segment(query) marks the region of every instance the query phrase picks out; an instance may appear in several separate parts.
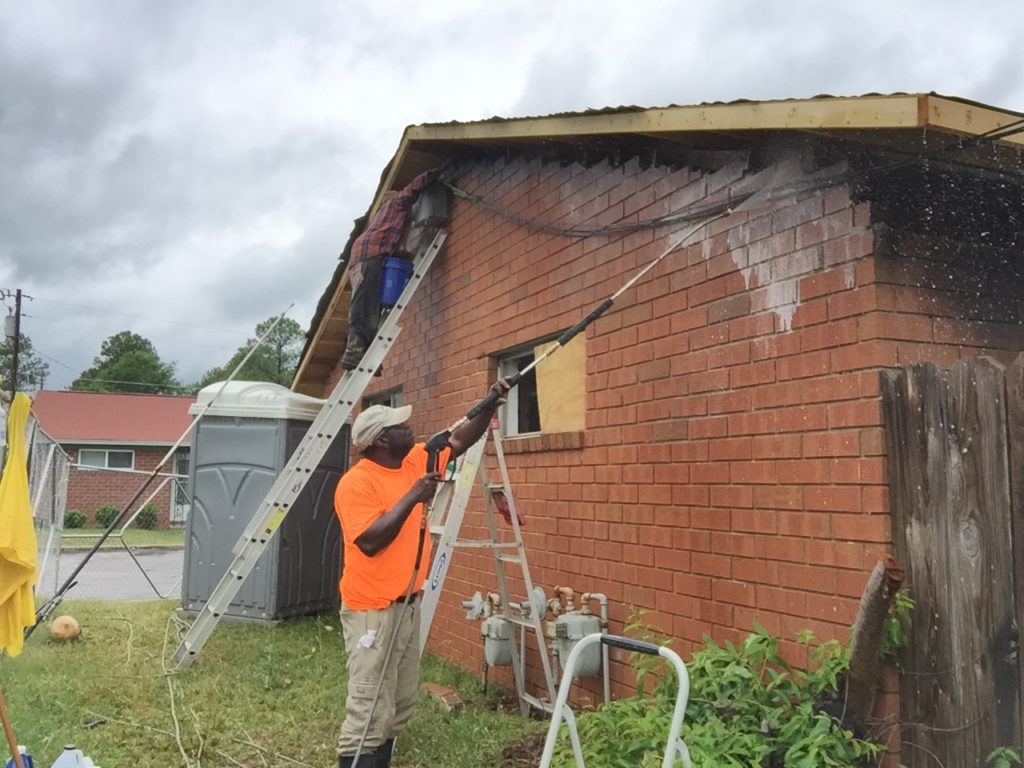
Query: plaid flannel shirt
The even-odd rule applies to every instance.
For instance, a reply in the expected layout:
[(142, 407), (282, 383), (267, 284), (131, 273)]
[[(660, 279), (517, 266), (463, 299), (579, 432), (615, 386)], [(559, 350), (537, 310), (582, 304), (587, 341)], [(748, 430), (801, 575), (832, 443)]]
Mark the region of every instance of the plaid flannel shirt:
[(401, 243), (409, 210), (422, 191), (438, 174), (438, 170), (431, 170), (417, 176), (396, 195), (383, 203), (369, 225), (353, 244), (349, 259), (350, 278), (354, 287), (361, 281), (361, 271), (359, 267), (366, 259), (379, 258), (395, 252)]

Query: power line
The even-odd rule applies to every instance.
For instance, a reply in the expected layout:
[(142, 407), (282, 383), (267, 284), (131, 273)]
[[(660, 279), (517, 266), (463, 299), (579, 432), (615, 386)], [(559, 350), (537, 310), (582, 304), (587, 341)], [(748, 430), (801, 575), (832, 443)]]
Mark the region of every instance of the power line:
[[(193, 388), (187, 385), (178, 385), (135, 381), (115, 380), (92, 378), (85, 378), (79, 377), (76, 381), (111, 384), (118, 384), (151, 388), (182, 390), (191, 391)], [(78, 390), (82, 392), (88, 390)]]
[[(86, 325), (81, 323), (49, 317), (43, 315), (22, 313), (24, 317), (41, 320), (45, 322), (67, 325), (78, 328), (100, 331), (106, 333), (117, 333), (113, 328), (90, 325)], [(212, 345), (195, 342), (190, 340), (186, 342), (180, 338), (172, 340), (165, 337), (156, 337), (160, 340), (170, 342), (176, 341), (186, 343), (192, 347), (201, 347), (221, 351), (231, 351), (231, 347), (219, 345)]]
[(104, 314), (118, 315), (176, 325), (201, 329), (206, 331), (219, 330), (235, 333), (235, 329), (231, 329), (221, 326), (212, 326), (208, 324), (200, 324), (154, 317), (136, 313), (128, 313), (115, 310), (42, 297), (36, 296), (35, 300), (78, 308), (90, 310)]
[(41, 357), (45, 358), (73, 372), (79, 371), (80, 369), (72, 367), (40, 351), (36, 348), (33, 348), (33, 352)]
[[(168, 389), (187, 390), (192, 390), (191, 386), (186, 385), (156, 384), (148, 382), (143, 382), (94, 378), (83, 378), (79, 376), (76, 380), (86, 382), (130, 385), (144, 387), (156, 387)], [(32, 349), (34, 353), (70, 371), (77, 373), (80, 369), (74, 368), (59, 360), (36, 349)]]

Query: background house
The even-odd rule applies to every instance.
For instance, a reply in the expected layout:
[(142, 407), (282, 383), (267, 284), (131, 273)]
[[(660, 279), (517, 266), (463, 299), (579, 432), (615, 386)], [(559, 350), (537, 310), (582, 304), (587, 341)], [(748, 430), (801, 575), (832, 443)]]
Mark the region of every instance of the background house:
[[(740, 639), (757, 622), (783, 638), (788, 659), (807, 661), (794, 636), (807, 627), (821, 638), (846, 638), (871, 565), (894, 549), (918, 603), (907, 669), (921, 675), (902, 682), (903, 721), (926, 724), (911, 739), (949, 764), (980, 763), (985, 745), (1020, 744), (1020, 670), (1013, 631), (1023, 609), (1013, 581), (1022, 575), (1021, 505), (1012, 507), (1009, 478), (1024, 486), (1024, 476), (1005, 469), (1008, 448), (991, 451), (1004, 468), (998, 494), (932, 494), (921, 474), (892, 471), (906, 444), (886, 442), (903, 433), (927, 461), (954, 429), (952, 416), (939, 416), (919, 432), (894, 429), (895, 414), (921, 412), (926, 394), (881, 375), (926, 362), (944, 368), (984, 355), (1011, 367), (1024, 346), (1024, 270), (1021, 263), (1024, 127), (1022, 115), (933, 93), (604, 110), (530, 118), (408, 127), (377, 192), (400, 188), (424, 169), (446, 164), (453, 192), (446, 247), (401, 321), (404, 328), (372, 393), (396, 393), (414, 406), (413, 425), (422, 437), (455, 420), (480, 398), (497, 373), (515, 370), (558, 332), (577, 322), (700, 219), (731, 205), (737, 212), (709, 223), (588, 329), (575, 355), (521, 385), (503, 419), (513, 487), (526, 513), (531, 576), (550, 593), (557, 584), (608, 595), (614, 632), (636, 607), (649, 610), (648, 620), (692, 646), (707, 633), (719, 641)], [(469, 667), (480, 660), (479, 628), (463, 619), (460, 600), (494, 585), (490, 556), (458, 552), (428, 647)], [(338, 378), (348, 300), (346, 251), (316, 313), (294, 389), (323, 397)], [(983, 425), (976, 396), (958, 428), (980, 442)], [(961, 435), (962, 455), (966, 465), (975, 459)], [(615, 666), (616, 684), (626, 683), (628, 670)], [(894, 717), (891, 698), (880, 712)]]
[[(196, 401), (194, 396), (177, 396), (40, 390), (33, 401), (33, 412), (44, 430), (70, 455), (73, 462), (68, 483), (67, 509), (77, 509), (86, 515), (87, 525), (96, 525), (96, 509), (107, 504), (120, 508), (131, 499), (143, 482), (191, 423), (187, 408)], [(163, 482), (163, 486), (152, 500), (158, 511), (158, 528), (184, 524), (188, 511), (188, 498), (184, 491), (185, 480), (179, 485), (172, 479), (159, 477), (152, 483), (139, 504)], [(189, 444), (188, 440), (164, 469), (164, 473), (188, 476)]]

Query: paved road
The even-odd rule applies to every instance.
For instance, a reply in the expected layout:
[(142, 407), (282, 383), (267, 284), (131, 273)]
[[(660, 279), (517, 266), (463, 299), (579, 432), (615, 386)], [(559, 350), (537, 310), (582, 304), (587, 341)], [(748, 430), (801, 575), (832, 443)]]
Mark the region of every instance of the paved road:
[[(162, 597), (180, 597), (184, 553), (183, 549), (167, 550), (135, 550), (136, 563), (126, 549), (119, 547), (115, 549), (102, 549), (93, 556), (76, 578), (78, 582), (66, 595), (70, 598), (95, 598), (109, 600), (141, 600)], [(88, 551), (65, 551), (60, 555), (59, 584), (80, 564)]]

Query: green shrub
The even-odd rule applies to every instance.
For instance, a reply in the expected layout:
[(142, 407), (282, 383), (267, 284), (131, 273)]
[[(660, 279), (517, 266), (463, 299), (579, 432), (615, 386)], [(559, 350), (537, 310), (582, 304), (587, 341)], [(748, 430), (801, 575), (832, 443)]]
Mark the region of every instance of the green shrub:
[(72, 529), (84, 527), (86, 521), (86, 517), (79, 509), (70, 509), (65, 512), (64, 521), (64, 529)]
[[(708, 637), (687, 664), (690, 680), (690, 694), (682, 734), (695, 766), (746, 768), (753, 766), (781, 766), (805, 768), (824, 766), (851, 768), (876, 763), (882, 745), (858, 738), (825, 710), (828, 703), (842, 700), (841, 681), (849, 663), (849, 651), (834, 640), (819, 644), (810, 633), (803, 633), (798, 640), (809, 648), (812, 672), (791, 668), (779, 655), (779, 640), (759, 626), (738, 646), (728, 643), (720, 646)], [(578, 728), (587, 768), (610, 768), (627, 765), (648, 768), (660, 766), (670, 725), (677, 685), (674, 673), (665, 674), (666, 664), (657, 657), (637, 654), (630, 660), (637, 674), (639, 693), (636, 697), (614, 701), (578, 718)], [(553, 765), (563, 768), (575, 764), (567, 739), (561, 738)], [(641, 629), (645, 639), (654, 639), (641, 622), (632, 621), (626, 631)], [(648, 681), (655, 683), (651, 692), (644, 692)]]
[(135, 524), (138, 528), (150, 530), (156, 528), (158, 517), (157, 508), (155, 504), (151, 503), (147, 503), (139, 512), (135, 519)]
[(109, 528), (110, 526), (120, 513), (119, 509), (111, 505), (102, 505), (96, 512), (96, 521), (99, 526), (103, 528)]
[(1021, 752), (1016, 749), (1008, 747), (998, 747), (989, 754), (986, 760), (986, 764), (995, 768), (1013, 768), (1021, 765)]

